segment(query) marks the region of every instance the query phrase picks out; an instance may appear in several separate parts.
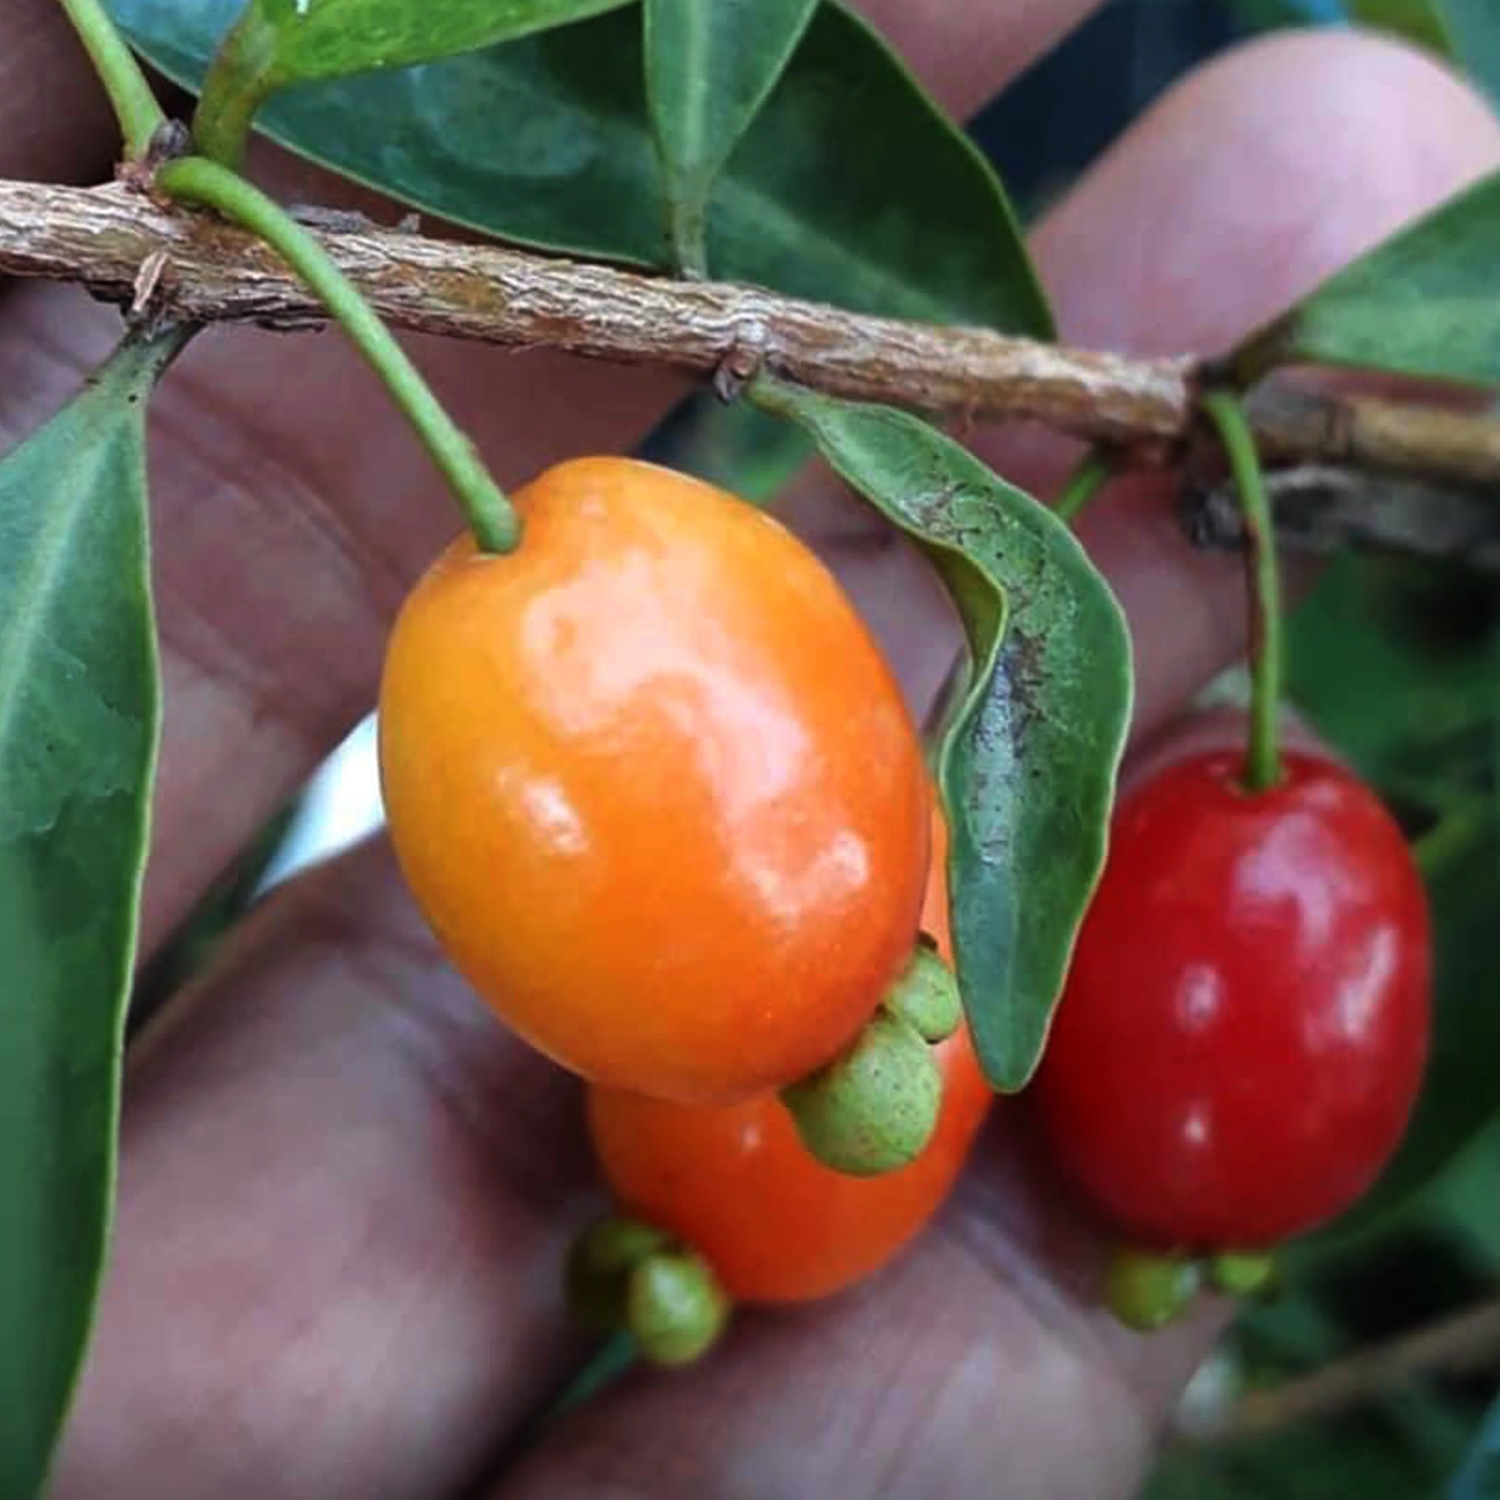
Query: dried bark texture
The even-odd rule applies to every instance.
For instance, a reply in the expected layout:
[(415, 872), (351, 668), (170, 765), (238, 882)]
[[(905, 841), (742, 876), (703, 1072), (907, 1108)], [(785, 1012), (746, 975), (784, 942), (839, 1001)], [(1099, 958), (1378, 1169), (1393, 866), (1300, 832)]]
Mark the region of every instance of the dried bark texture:
[[(667, 365), (734, 383), (761, 367), (832, 395), (889, 403), (962, 420), (1027, 419), (1116, 449), (1123, 463), (1155, 463), (1177, 458), (1195, 434), (1194, 365), (1189, 359), (1144, 360), (1053, 346), (977, 328), (927, 325), (860, 315), (739, 285), (675, 281), (631, 271), (375, 227), (355, 216), (311, 216), (332, 256), (389, 322), (403, 328), (518, 347), (543, 346), (610, 361)], [(98, 295), (158, 317), (300, 329), (321, 321), (321, 308), (266, 247), (212, 217), (165, 208), (123, 183), (88, 190), (0, 180), (0, 273), (81, 282)], [(1257, 438), (1266, 459), (1283, 467), (1310, 463), (1417, 476), (1431, 484), (1500, 485), (1500, 420), (1447, 407), (1309, 392), (1281, 381), (1270, 384), (1249, 403)]]

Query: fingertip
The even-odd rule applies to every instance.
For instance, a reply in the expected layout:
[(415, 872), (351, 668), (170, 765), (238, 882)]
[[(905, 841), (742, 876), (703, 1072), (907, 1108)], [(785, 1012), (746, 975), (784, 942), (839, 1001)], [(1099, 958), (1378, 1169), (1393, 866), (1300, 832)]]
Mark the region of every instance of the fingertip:
[(859, 9), (899, 50), (905, 62), (947, 109), (961, 117), (978, 107), (1098, 7), (1100, 0), (979, 0), (978, 4), (957, 5), (945, 0), (860, 0)]
[(1500, 124), (1472, 87), (1427, 53), (1368, 31), (1280, 31), (1234, 48), (1192, 73), (1143, 116), (1041, 226), (1036, 241), (1043, 272), (1068, 339), (1149, 353), (1215, 350), (1286, 307), (1335, 270), (1500, 162)]
[[(1477, 94), (1448, 68), (1416, 49), (1363, 31), (1282, 31), (1232, 49), (1194, 72), (1170, 91), (1092, 168), (1038, 230), (1034, 244), (1067, 341), (1145, 354), (1218, 353), (1298, 300), (1327, 276), (1500, 162), (1500, 125)], [(1084, 518), (1080, 531), (1130, 616), (1137, 661), (1136, 730), (1148, 735), (1244, 643), (1246, 610), (1235, 557), (1189, 554), (1173, 512), (1171, 484), (1161, 476), (1136, 475), (1113, 485)], [(1060, 472), (1034, 460), (1026, 476), (1046, 494)]]

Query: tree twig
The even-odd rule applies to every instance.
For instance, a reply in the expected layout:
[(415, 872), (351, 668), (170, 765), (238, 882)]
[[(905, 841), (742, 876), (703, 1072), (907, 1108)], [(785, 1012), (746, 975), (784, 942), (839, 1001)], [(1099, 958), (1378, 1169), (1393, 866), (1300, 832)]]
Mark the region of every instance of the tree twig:
[[(927, 325), (866, 316), (738, 285), (673, 281), (616, 268), (364, 227), (322, 236), (332, 257), (391, 323), (407, 329), (521, 347), (543, 346), (618, 362), (660, 364), (700, 373), (759, 364), (829, 394), (887, 402), (958, 419), (1029, 419), (1110, 447), (1122, 462), (1162, 462), (1177, 455), (1198, 421), (1193, 363), (1185, 359), (1143, 359), (1051, 346), (978, 328)], [(98, 295), (129, 306), (139, 298), (142, 267), (151, 265), (151, 309), (162, 316), (296, 328), (320, 321), (318, 303), (272, 253), (243, 233), (204, 216), (165, 210), (124, 184), (82, 189), (0, 180), (0, 274), (81, 281)], [(1500, 419), (1425, 405), (1329, 395), (1273, 383), (1250, 400), (1250, 417), (1261, 452), (1270, 463), (1326, 463), (1415, 474), (1436, 483), (1500, 484)]]
[(1306, 1376), (1266, 1391), (1252, 1391), (1230, 1407), (1219, 1420), (1196, 1427), (1187, 1437), (1192, 1441), (1218, 1443), (1260, 1435), (1351, 1409), (1399, 1385), (1424, 1376), (1465, 1373), (1500, 1366), (1500, 1300), (1490, 1300), (1399, 1337), (1362, 1350)]
[[(1500, 573), (1500, 493), (1471, 486), (1436, 485), (1419, 478), (1371, 474), (1347, 468), (1324, 465), (1307, 465), (1266, 474), (1266, 488), (1273, 507), (1279, 543), (1303, 551), (1328, 555), (1348, 547), (1413, 554), (1439, 560), (1461, 560), (1467, 567)], [(1246, 540), (1243, 518), (1232, 484), (1213, 482), (1188, 485), (1183, 492), (1182, 519), (1190, 539), (1198, 546), (1238, 550)]]

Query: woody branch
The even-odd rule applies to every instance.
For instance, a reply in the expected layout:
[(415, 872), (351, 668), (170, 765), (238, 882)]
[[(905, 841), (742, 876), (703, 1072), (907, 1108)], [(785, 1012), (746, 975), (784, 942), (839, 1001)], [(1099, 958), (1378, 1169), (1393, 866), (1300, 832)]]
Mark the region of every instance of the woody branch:
[[(740, 285), (676, 280), (489, 245), (476, 245), (329, 217), (322, 227), (326, 248), (384, 318), (399, 328), (517, 347), (546, 347), (609, 361), (667, 366), (698, 374), (760, 366), (831, 395), (892, 403), (932, 415), (970, 421), (1028, 420), (1110, 448), (1123, 465), (1161, 464), (1181, 459), (1197, 427), (1195, 364), (1189, 359), (1138, 359), (1041, 343), (980, 328), (917, 323), (864, 315)], [(1355, 542), (1465, 555), (1488, 564), (1500, 546), (1500, 508), (1487, 493), (1500, 485), (1500, 419), (1431, 404), (1339, 395), (1272, 381), (1249, 401), (1256, 439), (1268, 464), (1292, 471), (1279, 491), (1289, 539), (1319, 544), (1346, 535)], [(0, 275), (68, 280), (157, 318), (302, 329), (320, 320), (320, 306), (269, 250), (253, 238), (204, 215), (163, 208), (126, 183), (86, 189), (0, 180)], [(1196, 490), (1194, 533), (1209, 544), (1234, 544), (1235, 525), (1211, 494)], [(1313, 465), (1316, 481), (1299, 486), (1295, 475)], [(1441, 516), (1435, 530), (1421, 519), (1428, 510)]]

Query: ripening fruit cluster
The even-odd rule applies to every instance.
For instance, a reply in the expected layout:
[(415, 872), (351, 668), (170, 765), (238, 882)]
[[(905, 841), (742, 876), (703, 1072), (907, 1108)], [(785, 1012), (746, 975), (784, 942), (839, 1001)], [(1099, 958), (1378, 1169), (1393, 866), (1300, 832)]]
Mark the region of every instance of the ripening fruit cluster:
[[(822, 1296), (876, 1267), (917, 1230), (956, 1176), (988, 1096), (957, 1020), (952, 980), (920, 940), (934, 804), (919, 739), (889, 667), (831, 575), (800, 542), (757, 510), (685, 476), (629, 460), (588, 458), (551, 469), (516, 496), (525, 541), (508, 557), (482, 556), (466, 538), (447, 550), (407, 600), (390, 644), (381, 692), (381, 773), (393, 837), (407, 881), (449, 955), (506, 1022), (541, 1050), (590, 1081), (589, 1114), (601, 1161), (622, 1203), (649, 1231), (606, 1226), (581, 1246), (574, 1271), (640, 1334), (674, 1296), (709, 1297), (682, 1244), (704, 1254), (723, 1292), (746, 1301)], [(695, 1344), (669, 1328), (652, 1351), (673, 1359)], [(810, 1156), (804, 1137), (845, 1171)]]
[[(575, 1302), (599, 1322), (628, 1325), (646, 1352), (668, 1363), (695, 1357), (716, 1333), (729, 1300), (784, 1303), (833, 1294), (886, 1263), (929, 1219), (957, 1179), (991, 1099), (957, 1009), (948, 951), (944, 838), (919, 740), (890, 669), (829, 572), (775, 520), (700, 482), (632, 460), (599, 457), (560, 464), (516, 494), (524, 541), (512, 555), (486, 556), (462, 538), (435, 563), (406, 602), (390, 643), (381, 691), (381, 773), (393, 840), (413, 895), (453, 961), (509, 1027), (588, 1082), (588, 1119), (601, 1165), (625, 1213), (583, 1236), (569, 1268)], [(1110, 862), (1082, 935), (1035, 1098), (1059, 1166), (1115, 1225), (1145, 1245), (1193, 1252), (1258, 1250), (1340, 1208), (1366, 1185), (1398, 1138), (1420, 1074), (1426, 1011), (1426, 911), (1402, 839), (1368, 792), (1325, 762), (1293, 760), (1283, 786), (1251, 798), (1224, 759), (1188, 763), (1136, 791), (1120, 808)]]

